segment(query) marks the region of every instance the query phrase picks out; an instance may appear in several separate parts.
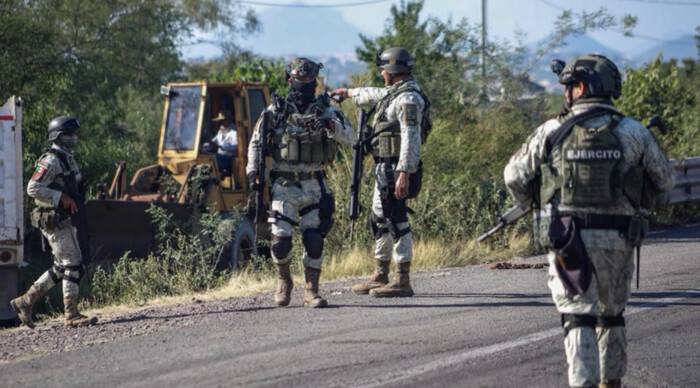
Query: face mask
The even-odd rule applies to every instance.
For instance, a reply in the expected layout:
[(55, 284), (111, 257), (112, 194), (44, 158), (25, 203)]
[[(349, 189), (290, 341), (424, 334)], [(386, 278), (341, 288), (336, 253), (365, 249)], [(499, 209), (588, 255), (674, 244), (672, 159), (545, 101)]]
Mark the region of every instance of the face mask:
[(69, 149), (73, 149), (77, 144), (78, 140), (78, 136), (77, 135), (74, 135), (70, 136), (59, 136), (57, 140), (60, 144)]
[(295, 81), (292, 77), (291, 85), (291, 89), (303, 95), (314, 95), (317, 85), (316, 79), (309, 81), (305, 82), (301, 82)]

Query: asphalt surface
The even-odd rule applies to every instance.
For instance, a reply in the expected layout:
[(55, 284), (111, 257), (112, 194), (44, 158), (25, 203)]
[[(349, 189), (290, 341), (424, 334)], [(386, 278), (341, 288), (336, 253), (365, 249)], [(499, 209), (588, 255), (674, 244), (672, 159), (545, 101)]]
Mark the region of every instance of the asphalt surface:
[[(89, 330), (129, 324), (134, 327), (163, 324), (168, 328), (107, 341), (51, 350), (39, 356), (18, 355), (8, 348), (16, 338), (35, 338), (50, 341), (51, 333), (64, 332), (60, 327), (31, 332), (21, 328), (0, 336), (0, 355), (7, 342), (9, 356), (0, 366), (0, 386), (163, 387), (295, 386), (419, 387), (565, 387), (567, 383), (562, 331), (546, 285), (547, 268), (529, 269), (490, 270), (484, 265), (412, 274), (412, 282), (417, 295), (412, 298), (379, 300), (349, 293), (351, 282), (324, 284), (321, 292), (330, 300), (331, 308), (314, 310), (301, 307), (301, 294), (296, 290), (291, 307), (274, 309), (270, 294), (251, 299), (240, 298), (181, 306), (165, 315), (153, 309), (129, 319), (115, 320), (73, 334), (89, 336)], [(629, 364), (624, 384), (629, 387), (700, 387), (700, 225), (653, 233), (642, 250), (641, 288), (634, 291), (627, 311)], [(542, 256), (515, 261), (519, 263), (545, 263)]]

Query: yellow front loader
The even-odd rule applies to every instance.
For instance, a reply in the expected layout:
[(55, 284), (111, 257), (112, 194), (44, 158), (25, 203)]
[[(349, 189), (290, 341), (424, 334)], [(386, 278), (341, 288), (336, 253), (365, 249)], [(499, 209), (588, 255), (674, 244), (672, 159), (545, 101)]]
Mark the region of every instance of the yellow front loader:
[[(128, 250), (134, 257), (144, 257), (155, 247), (154, 228), (147, 210), (153, 201), (169, 210), (176, 219), (186, 219), (193, 209), (193, 201), (187, 188), (197, 167), (208, 165), (211, 177), (203, 191), (205, 205), (215, 205), (225, 218), (232, 209), (243, 210), (247, 202), (249, 186), (245, 172), (248, 145), (252, 137), (254, 124), (270, 100), (267, 84), (242, 82), (226, 83), (173, 83), (160, 88), (165, 100), (157, 164), (138, 169), (127, 185), (126, 162), (118, 162), (116, 173), (109, 189), (105, 188), (96, 200), (90, 200), (86, 205), (90, 235), (90, 255), (93, 262), (108, 262), (120, 257)], [(218, 129), (211, 119), (224, 109), (232, 113), (238, 136), (238, 150), (230, 165), (218, 165), (215, 153), (205, 146), (215, 136)], [(235, 229), (232, 242), (221, 262), (234, 269), (243, 267), (257, 250), (253, 225), (245, 216)], [(266, 225), (261, 225), (257, 235), (266, 238), (270, 236)]]

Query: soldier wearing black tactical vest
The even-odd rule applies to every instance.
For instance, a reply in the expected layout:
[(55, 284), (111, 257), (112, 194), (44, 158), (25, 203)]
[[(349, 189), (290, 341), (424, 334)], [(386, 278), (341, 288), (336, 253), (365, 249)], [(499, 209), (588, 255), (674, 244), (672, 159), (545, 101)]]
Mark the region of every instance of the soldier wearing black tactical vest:
[(62, 281), (62, 287), (64, 302), (64, 325), (72, 327), (86, 326), (97, 322), (97, 317), (87, 317), (79, 313), (77, 308), (79, 283), (85, 272), (78, 236), (71, 219), (71, 215), (77, 212), (81, 206), (75, 201), (84, 200), (85, 185), (73, 156), (72, 151), (77, 143), (80, 124), (76, 118), (65, 116), (59, 116), (50, 121), (48, 129), (48, 140), (52, 142), (51, 148), (46, 149), (39, 159), (27, 188), (27, 194), (35, 199), (36, 207), (31, 215), (32, 225), (40, 229), (52, 249), (54, 261), (53, 267), (44, 273), (30, 288), (26, 294), (11, 301), (11, 306), (24, 324), (30, 328), (35, 328), (32, 318), (32, 307), (39, 298), (57, 283)]
[(621, 95), (621, 76), (616, 66), (608, 58), (597, 55), (582, 55), (565, 66), (561, 61), (553, 60), (553, 69), (565, 87), (567, 105), (560, 117), (548, 121), (536, 129), (519, 152), (512, 156), (504, 172), (505, 182), (516, 204), (524, 209), (533, 206), (535, 213), (535, 231), (540, 243), (549, 248), (549, 286), (564, 326), (569, 385), (573, 387), (620, 387), (627, 366), (625, 321), (622, 314), (629, 298), (634, 267), (633, 252), (641, 243), (647, 228), (645, 216), (655, 193), (670, 190), (674, 184), (674, 170), (648, 129), (636, 121), (625, 117), (614, 106), (612, 101)]
[(327, 95), (315, 96), (318, 72), (323, 65), (304, 58), (296, 58), (286, 66), (286, 79), (292, 90), (285, 100), (273, 94), (273, 104), (267, 108), (273, 113), (272, 128), (268, 128), (269, 139), (260, 139), (262, 119), (258, 120), (253, 137), (249, 145), (247, 171), (249, 182), (259, 183), (259, 177), (262, 172), (258, 171), (260, 148), (265, 144), (271, 151), (273, 165), (270, 174), (272, 191), (270, 218), (272, 237), (270, 249), (278, 276), (278, 285), (275, 296), (276, 303), (281, 307), (289, 304), (293, 285), (290, 269), (293, 227), (299, 226), (304, 248), (302, 260), (305, 268), (306, 290), (304, 297), (304, 307), (326, 307), (328, 302), (318, 294), (324, 239), (333, 224), (334, 199), (327, 189), (325, 178), (325, 167), (332, 163), (336, 156), (338, 143), (351, 144), (355, 132), (339, 109), (331, 105)]
[[(368, 294), (374, 297), (411, 297), (413, 293), (409, 278), (413, 242), (407, 215), (406, 199), (418, 196), (422, 175), (422, 165), (420, 159), (420, 150), (430, 128), (429, 101), (420, 89), (412, 75), (414, 60), (406, 48), (392, 47), (377, 55), (375, 64), (382, 69), (382, 75), (385, 81), (386, 88), (367, 87), (348, 89), (336, 89), (330, 93), (344, 98), (351, 97), (357, 107), (376, 106), (374, 133), (380, 132), (373, 146), (376, 181), (370, 218), (376, 241), (375, 254), (376, 269), (372, 277), (366, 282), (353, 286), (353, 292), (360, 294)], [(388, 273), (392, 255), (397, 267), (394, 281), (389, 283)]]

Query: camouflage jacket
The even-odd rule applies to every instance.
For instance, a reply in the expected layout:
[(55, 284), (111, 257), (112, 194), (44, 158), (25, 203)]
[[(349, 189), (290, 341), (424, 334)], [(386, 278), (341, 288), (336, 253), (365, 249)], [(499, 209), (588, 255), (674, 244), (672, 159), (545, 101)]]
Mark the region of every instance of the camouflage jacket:
[[(671, 191), (675, 182), (675, 170), (663, 153), (653, 136), (645, 126), (635, 120), (625, 117), (616, 128), (614, 132), (622, 144), (623, 156), (621, 167), (623, 175), (635, 166), (641, 165), (657, 191)], [(528, 208), (533, 202), (533, 184), (541, 164), (547, 162), (546, 137), (558, 129), (561, 123), (559, 119), (551, 119), (535, 129), (519, 152), (512, 156), (504, 172), (505, 183), (515, 202), (520, 208)], [(572, 211), (584, 213), (603, 214), (634, 215), (636, 210), (624, 195), (622, 200), (612, 206), (576, 207), (561, 205), (555, 210), (562, 211)], [(574, 104), (572, 110), (575, 115), (603, 106), (611, 108), (609, 104), (581, 100)], [(586, 120), (581, 124), (585, 127), (600, 127), (610, 122), (612, 116), (608, 114)], [(553, 148), (552, 153), (552, 167), (555, 172), (560, 163), (560, 148)], [(551, 203), (543, 207), (544, 212), (551, 211)]]
[[(401, 142), (400, 155), (395, 170), (413, 173), (417, 170), (420, 158), (421, 144), (421, 122), (425, 103), (419, 93), (412, 91), (401, 93), (398, 97), (394, 98), (386, 108), (385, 112), (387, 121), (399, 120), (401, 135)], [(420, 90), (413, 78), (409, 77), (390, 86), (382, 88), (368, 87), (356, 88), (352, 90), (354, 104), (359, 107), (373, 106), (381, 102), (388, 95), (400, 89), (409, 83), (416, 89)], [(378, 119), (379, 114), (375, 114), (375, 126)]]
[[(339, 143), (348, 145), (352, 144), (355, 134), (354, 130), (340, 110), (333, 106), (329, 106), (323, 116), (329, 117), (334, 123), (335, 131), (327, 131), (327, 136)], [(246, 175), (258, 174), (257, 169), (261, 145), (260, 127), (262, 123), (262, 115), (255, 124), (253, 136), (248, 147), (248, 161), (246, 169)], [(324, 169), (323, 163), (298, 163), (294, 164), (283, 162), (273, 162), (273, 170), (278, 171), (283, 171), (310, 172)], [(274, 113), (278, 113), (274, 104), (272, 104), (266, 108)], [(307, 112), (299, 112), (295, 105), (291, 104), (296, 113), (309, 113)]]
[[(27, 187), (27, 195), (35, 199), (38, 206), (53, 207), (58, 207), (61, 195), (61, 191), (49, 187), (55, 182), (62, 186), (63, 184), (61, 175), (65, 172), (59, 157), (49, 152), (45, 152), (39, 159)], [(75, 160), (72, 153), (54, 143), (51, 148), (66, 155), (70, 169), (76, 173), (76, 181), (80, 182), (82, 178)]]

